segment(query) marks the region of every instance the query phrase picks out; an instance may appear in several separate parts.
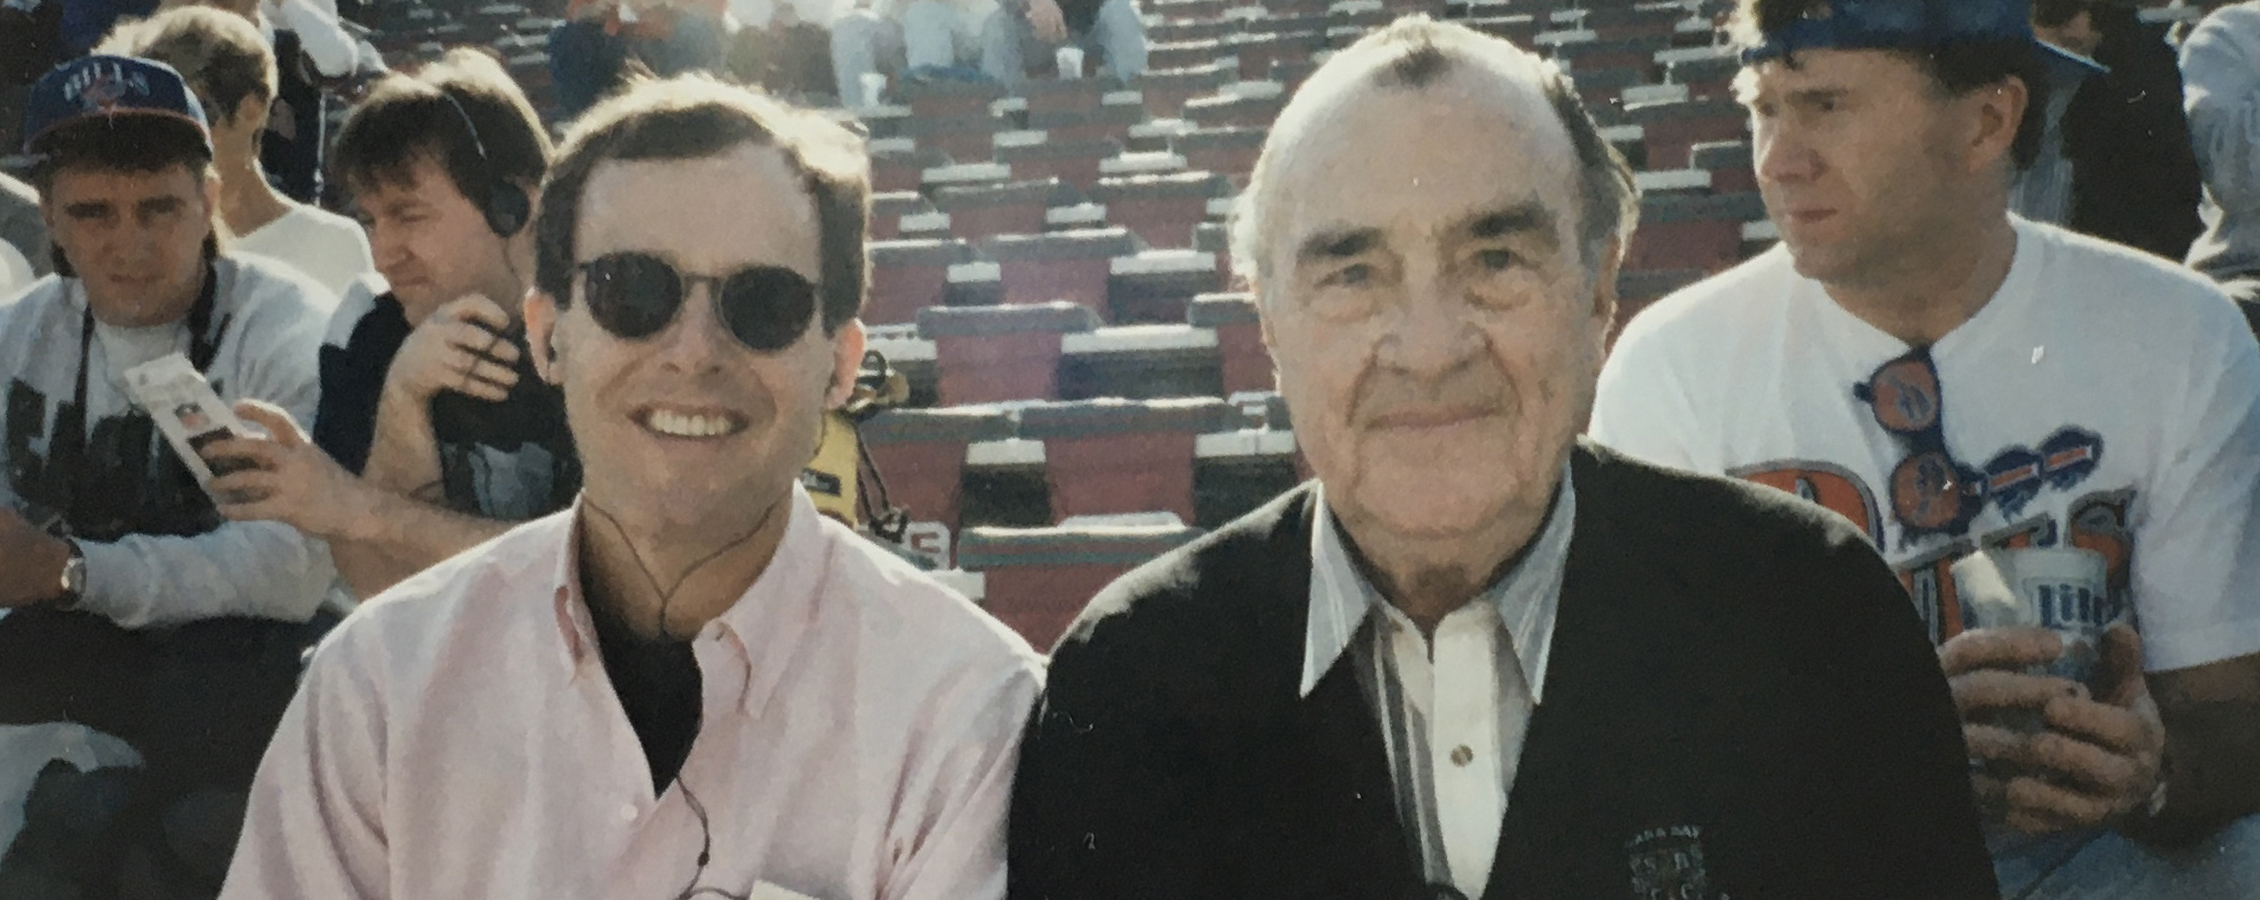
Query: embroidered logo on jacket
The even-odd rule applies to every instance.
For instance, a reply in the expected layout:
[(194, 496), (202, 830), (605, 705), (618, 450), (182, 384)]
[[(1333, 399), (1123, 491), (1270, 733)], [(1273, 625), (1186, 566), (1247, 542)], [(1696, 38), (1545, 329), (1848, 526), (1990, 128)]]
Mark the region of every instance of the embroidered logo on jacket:
[(1639, 832), (1625, 844), (1631, 876), (1631, 896), (1636, 900), (1726, 900), (1712, 891), (1706, 869), (1700, 827), (1692, 825), (1677, 825)]

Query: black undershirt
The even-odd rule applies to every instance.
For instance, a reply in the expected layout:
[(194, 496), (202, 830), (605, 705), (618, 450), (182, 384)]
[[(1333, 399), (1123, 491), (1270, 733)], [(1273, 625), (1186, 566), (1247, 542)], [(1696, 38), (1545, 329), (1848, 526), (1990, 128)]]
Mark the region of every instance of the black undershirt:
[(604, 667), (632, 728), (642, 747), (652, 776), (655, 795), (664, 793), (680, 772), (699, 729), (701, 717), (702, 680), (690, 642), (665, 636), (653, 637), (638, 633), (595, 592), (584, 588)]

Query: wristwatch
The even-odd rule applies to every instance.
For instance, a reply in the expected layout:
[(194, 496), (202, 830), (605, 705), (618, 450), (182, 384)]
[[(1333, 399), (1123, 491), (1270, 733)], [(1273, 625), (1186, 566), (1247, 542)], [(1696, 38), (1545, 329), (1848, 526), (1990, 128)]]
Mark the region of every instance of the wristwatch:
[(75, 608), (83, 596), (86, 578), (86, 561), (82, 550), (75, 540), (63, 539), (68, 548), (68, 555), (59, 580), (59, 593), (53, 603), (57, 608), (68, 610)]

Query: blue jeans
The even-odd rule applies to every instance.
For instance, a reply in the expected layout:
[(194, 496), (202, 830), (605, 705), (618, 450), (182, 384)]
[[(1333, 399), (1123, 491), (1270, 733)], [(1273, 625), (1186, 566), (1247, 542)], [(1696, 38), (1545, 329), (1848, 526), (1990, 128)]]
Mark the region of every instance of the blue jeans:
[(915, 0), (902, 11), (900, 22), (861, 8), (837, 20), (832, 26), (831, 43), (835, 78), (843, 105), (857, 106), (861, 99), (860, 77), (865, 74), (885, 73), (899, 77), (902, 72), (922, 69), (937, 70), (972, 64), (981, 58), (981, 48), (969, 37), (974, 31), (956, 5), (942, 0)]
[(2240, 819), (2191, 848), (2161, 852), (2148, 848), (2114, 832), (2103, 831), (2084, 841), (2085, 835), (2065, 835), (2033, 842), (2037, 852), (2021, 855), (1996, 855), (1995, 866), (2005, 900), (2175, 900), (2179, 898), (2260, 897), (2260, 814)]
[(1089, 31), (1070, 35), (1067, 41), (1055, 44), (1040, 40), (1024, 14), (1003, 7), (991, 15), (982, 32), (983, 53), (982, 66), (987, 75), (1009, 85), (1018, 85), (1026, 81), (1026, 59), (1031, 51), (1047, 55), (1068, 44), (1083, 48), (1087, 54), (1103, 54), (1105, 73), (1125, 82), (1146, 71), (1148, 52), (1146, 33), (1135, 0), (1104, 0)]

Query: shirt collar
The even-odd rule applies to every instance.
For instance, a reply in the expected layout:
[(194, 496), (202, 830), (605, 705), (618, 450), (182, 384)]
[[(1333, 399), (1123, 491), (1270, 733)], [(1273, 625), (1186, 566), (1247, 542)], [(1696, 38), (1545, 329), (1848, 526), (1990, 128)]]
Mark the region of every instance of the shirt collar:
[[(740, 706), (745, 713), (757, 716), (780, 684), (821, 605), (817, 602), (826, 583), (835, 542), (804, 488), (795, 481), (788, 504), (786, 529), (771, 560), (734, 604), (700, 630), (694, 641), (720, 640), (732, 649), (731, 657), (745, 667)], [(602, 666), (593, 624), (581, 592), (579, 539), (583, 500), (576, 496), (560, 538), (564, 542), (552, 572), (555, 615), (563, 640), (562, 651), (569, 678), (578, 678), (587, 666)]]
[[(1517, 659), (1534, 702), (1541, 702), (1560, 592), (1574, 527), (1575, 495), (1569, 463), (1564, 463), (1554, 505), (1522, 560), (1477, 599), (1494, 605), (1512, 640)], [(1304, 662), (1299, 694), (1306, 698), (1347, 648), (1367, 616), (1387, 602), (1357, 570), (1325, 500), (1323, 482), (1313, 490), (1314, 520), (1311, 543), (1312, 571)]]

